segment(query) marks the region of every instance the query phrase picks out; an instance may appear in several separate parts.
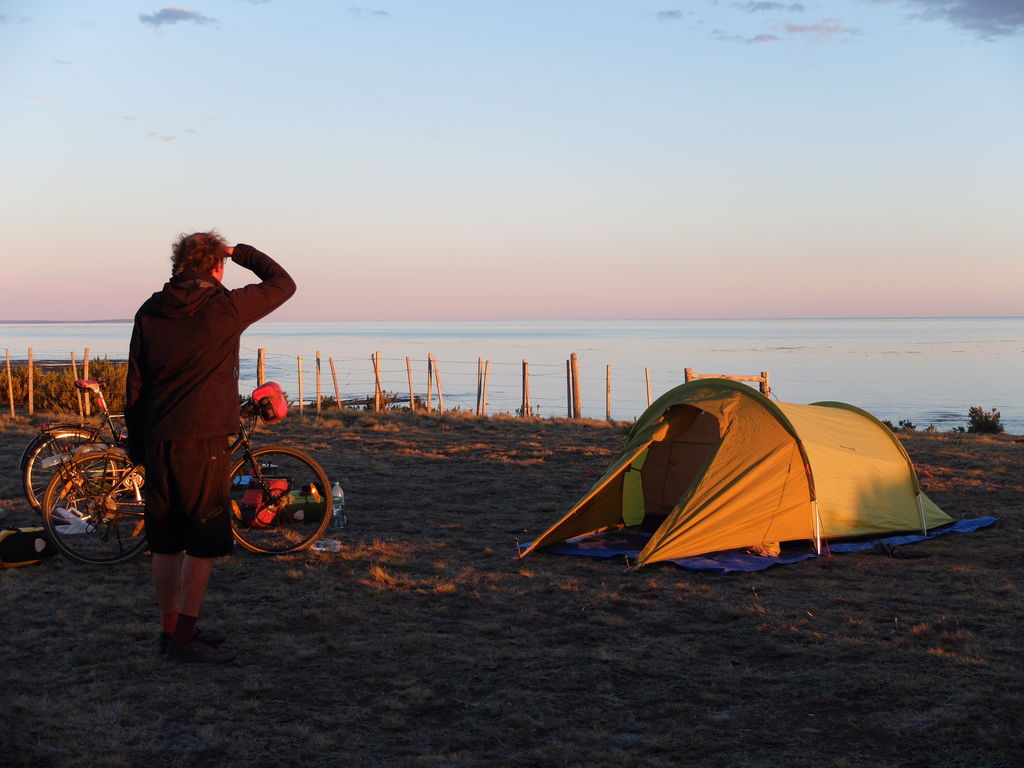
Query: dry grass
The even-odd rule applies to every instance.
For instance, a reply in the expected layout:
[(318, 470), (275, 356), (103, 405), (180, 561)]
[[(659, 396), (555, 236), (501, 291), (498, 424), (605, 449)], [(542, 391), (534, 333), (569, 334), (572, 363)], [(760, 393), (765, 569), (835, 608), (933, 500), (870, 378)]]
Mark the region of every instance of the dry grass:
[[(156, 620), (146, 558), (122, 567), (85, 568), (61, 559), (0, 573), (3, 677), (0, 741), (6, 765), (161, 766), (165, 765), (556, 766), (632, 765), (791, 766), (1017, 766), (1024, 755), (1024, 666), (1021, 661), (1023, 445), (1008, 436), (905, 435), (929, 494), (953, 516), (997, 515), (999, 527), (920, 544), (932, 557), (899, 561), (865, 553), (834, 556), (754, 574), (713, 576), (662, 565), (627, 573), (621, 561), (543, 555), (515, 559), (514, 544), (535, 536), (586, 490), (623, 443), (623, 428), (602, 424), (351, 413), (322, 420), (286, 420), (259, 439), (307, 447), (346, 488), (350, 522), (341, 553), (262, 558), (240, 551), (219, 566), (203, 613), (206, 625), (229, 633), (242, 661), (226, 668), (185, 668), (161, 661), (155, 650)], [(0, 506), (14, 522), (30, 522), (14, 467), (33, 427), (22, 419), (0, 423)]]

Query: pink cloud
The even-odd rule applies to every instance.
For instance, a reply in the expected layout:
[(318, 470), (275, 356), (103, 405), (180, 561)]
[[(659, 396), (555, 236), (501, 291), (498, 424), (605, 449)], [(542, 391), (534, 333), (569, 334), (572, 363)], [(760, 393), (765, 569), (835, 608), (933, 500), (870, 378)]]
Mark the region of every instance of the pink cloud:
[(825, 40), (840, 35), (855, 35), (860, 33), (859, 29), (843, 26), (840, 20), (835, 18), (827, 18), (815, 24), (803, 25), (787, 22), (785, 26), (787, 33), (792, 34), (806, 35), (818, 40)]
[(714, 30), (711, 35), (712, 39), (722, 42), (753, 44), (779, 41), (782, 39), (773, 34), (766, 33), (762, 33), (752, 37), (747, 37), (729, 34), (721, 30)]
[(191, 129), (185, 129), (185, 133), (189, 133), (191, 134), (198, 135), (198, 130), (190, 128)]

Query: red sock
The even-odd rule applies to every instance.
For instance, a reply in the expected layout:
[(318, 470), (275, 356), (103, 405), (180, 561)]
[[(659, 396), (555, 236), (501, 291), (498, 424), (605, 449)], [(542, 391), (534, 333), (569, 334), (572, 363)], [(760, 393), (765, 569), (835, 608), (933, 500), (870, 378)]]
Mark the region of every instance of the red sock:
[(185, 615), (179, 612), (177, 619), (176, 625), (173, 636), (173, 641), (179, 645), (184, 645), (190, 642), (197, 634), (197, 628), (198, 617)]
[(173, 634), (177, 625), (178, 611), (173, 611), (173, 612), (161, 614), (161, 624), (163, 633)]

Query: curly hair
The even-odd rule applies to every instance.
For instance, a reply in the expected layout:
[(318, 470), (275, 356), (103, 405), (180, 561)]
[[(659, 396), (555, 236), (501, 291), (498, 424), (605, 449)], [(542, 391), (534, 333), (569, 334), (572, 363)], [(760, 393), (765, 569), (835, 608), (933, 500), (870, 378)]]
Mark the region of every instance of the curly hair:
[(188, 271), (192, 271), (204, 273), (212, 272), (221, 262), (228, 258), (227, 249), (228, 245), (224, 238), (215, 230), (189, 234), (181, 234), (172, 247), (172, 274), (176, 275)]

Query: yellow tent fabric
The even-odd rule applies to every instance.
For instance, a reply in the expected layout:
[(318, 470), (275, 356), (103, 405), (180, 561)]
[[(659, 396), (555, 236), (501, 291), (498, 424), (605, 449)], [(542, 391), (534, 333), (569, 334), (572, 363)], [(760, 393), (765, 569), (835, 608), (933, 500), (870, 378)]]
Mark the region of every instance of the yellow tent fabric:
[(542, 534), (524, 553), (583, 534), (635, 524), (653, 532), (636, 565), (730, 549), (770, 547), (780, 542), (805, 539), (817, 542), (832, 538), (933, 528), (953, 521), (920, 491), (913, 466), (902, 445), (883, 423), (856, 407), (836, 402), (801, 405), (774, 403), (747, 385), (723, 379), (703, 379), (676, 387), (655, 401), (635, 424), (620, 455), (584, 497), (564, 517)]

